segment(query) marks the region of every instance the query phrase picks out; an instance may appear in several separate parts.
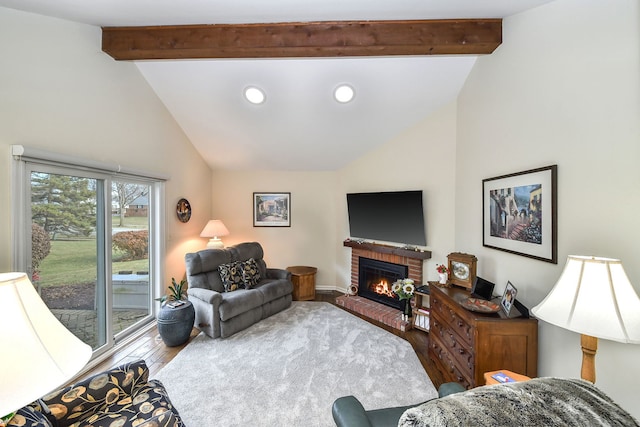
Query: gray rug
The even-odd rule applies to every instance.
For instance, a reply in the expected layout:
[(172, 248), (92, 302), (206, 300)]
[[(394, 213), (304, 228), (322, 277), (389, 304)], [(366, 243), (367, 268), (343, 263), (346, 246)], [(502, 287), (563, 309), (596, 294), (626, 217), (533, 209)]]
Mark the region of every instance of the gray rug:
[(188, 427), (275, 426), (334, 426), (330, 406), (336, 398), (351, 394), (357, 397), (366, 409), (413, 404), (436, 397), (437, 392), (421, 365), (410, 344), (402, 339), (327, 303), (315, 302), (294, 302), (292, 307), (226, 339), (212, 339), (202, 334), (198, 336), (155, 376), (165, 384), (171, 399)]

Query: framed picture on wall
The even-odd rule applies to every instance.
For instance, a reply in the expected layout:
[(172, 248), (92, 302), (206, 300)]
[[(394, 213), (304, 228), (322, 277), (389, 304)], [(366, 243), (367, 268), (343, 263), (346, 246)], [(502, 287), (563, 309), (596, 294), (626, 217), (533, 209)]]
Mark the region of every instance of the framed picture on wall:
[(291, 223), (291, 193), (259, 192), (253, 192), (253, 227), (290, 227)]
[(483, 246), (552, 263), (557, 264), (557, 165), (544, 167), (483, 180)]

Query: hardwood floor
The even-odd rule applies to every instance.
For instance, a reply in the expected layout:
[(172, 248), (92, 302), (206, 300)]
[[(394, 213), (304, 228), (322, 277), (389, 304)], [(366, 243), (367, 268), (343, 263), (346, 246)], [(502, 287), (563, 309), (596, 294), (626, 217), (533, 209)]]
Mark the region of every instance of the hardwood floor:
[[(158, 334), (157, 328), (153, 327), (143, 335), (124, 347), (83, 375), (84, 378), (134, 360), (144, 359), (149, 367), (151, 378), (176, 356), (200, 331), (194, 329), (188, 342), (181, 346), (175, 347), (167, 347), (162, 341)], [(396, 335), (407, 340), (413, 347), (425, 370), (437, 388), (443, 381), (441, 374), (430, 361), (427, 355), (428, 343), (428, 334), (422, 331), (414, 329), (407, 332), (402, 332), (375, 321), (359, 315), (357, 313), (349, 312)], [(343, 294), (337, 292), (316, 292), (315, 301), (329, 302), (339, 308), (344, 309), (335, 304), (335, 298)]]

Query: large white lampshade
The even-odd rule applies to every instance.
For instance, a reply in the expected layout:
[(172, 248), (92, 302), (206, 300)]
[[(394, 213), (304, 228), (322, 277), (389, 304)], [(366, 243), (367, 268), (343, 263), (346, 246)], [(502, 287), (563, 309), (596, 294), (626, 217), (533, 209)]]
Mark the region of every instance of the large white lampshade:
[(221, 220), (210, 220), (205, 227), (201, 233), (199, 237), (209, 237), (210, 239), (206, 247), (212, 249), (217, 248), (223, 248), (224, 246), (223, 242), (218, 238), (223, 236), (230, 235), (228, 230)]
[[(568, 330), (582, 334), (583, 360), (583, 378), (595, 383), (595, 367), (585, 366), (585, 362), (592, 364), (597, 348), (597, 338), (627, 343), (640, 343), (640, 300), (626, 274), (620, 260), (605, 258), (569, 255), (562, 274), (553, 288), (543, 301), (532, 309), (532, 313), (542, 320)], [(589, 377), (585, 378), (585, 371), (590, 372)]]
[(25, 273), (1, 273), (0, 278), (0, 299), (2, 306), (0, 313), (0, 342), (2, 346), (0, 355), (0, 416), (4, 416), (40, 398), (63, 384), (79, 372), (91, 358), (92, 348), (73, 335), (64, 325), (60, 323), (41, 299)]

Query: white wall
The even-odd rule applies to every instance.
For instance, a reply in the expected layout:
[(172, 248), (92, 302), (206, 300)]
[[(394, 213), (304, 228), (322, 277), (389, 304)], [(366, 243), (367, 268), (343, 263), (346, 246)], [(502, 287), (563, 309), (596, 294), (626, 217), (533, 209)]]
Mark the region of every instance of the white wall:
[[(222, 239), (226, 246), (245, 241), (258, 241), (264, 247), (266, 266), (280, 268), (296, 265), (308, 265), (317, 267), (316, 289), (334, 289), (334, 279), (335, 261), (334, 257), (335, 213), (334, 197), (336, 185), (335, 173), (328, 172), (285, 172), (263, 171), (214, 171), (213, 176), (213, 188), (212, 219), (221, 219), (229, 230), (230, 234)], [(290, 220), (291, 227), (253, 227), (253, 192), (291, 192)], [(202, 239), (201, 246), (206, 246), (206, 239)]]
[[(349, 235), (346, 194), (350, 192), (370, 191), (423, 190), (425, 205), (427, 244), (433, 252), (433, 258), (425, 262), (425, 274), (432, 280), (436, 278), (435, 264), (445, 262), (447, 253), (454, 251), (454, 216), (455, 170), (456, 104), (451, 103), (398, 136), (339, 171), (333, 172), (217, 171), (213, 173), (213, 196), (212, 219), (222, 219), (231, 234), (223, 239), (226, 246), (244, 241), (258, 241), (264, 246), (267, 265), (284, 268), (291, 265), (309, 265), (317, 267), (316, 288), (345, 291), (350, 281), (350, 248), (343, 247), (343, 242)], [(253, 192), (291, 192), (291, 227), (252, 227), (252, 196)], [(205, 246), (206, 240), (202, 239), (201, 246)]]
[[(0, 271), (10, 271), (12, 267), (10, 203), (11, 189), (10, 144), (21, 144), (59, 153), (167, 174), (171, 176), (166, 186), (167, 259), (165, 263), (167, 278), (184, 276), (184, 253), (200, 241), (194, 240), (206, 222), (210, 208), (211, 172), (132, 62), (116, 62), (101, 51), (101, 28), (0, 8), (0, 156)], [(189, 199), (194, 211), (192, 220), (186, 224), (180, 223), (175, 216), (175, 204), (182, 197)]]
[[(640, 241), (637, 220), (640, 203), (640, 50), (639, 3), (634, 0), (559, 0), (504, 20), (503, 43), (494, 54), (479, 58), (458, 100), (458, 136), (456, 174), (456, 249), (476, 254), (480, 275), (496, 282), (501, 293), (508, 279), (518, 288), (518, 298), (530, 308), (540, 302), (558, 279), (568, 254), (593, 255), (620, 258), (636, 290), (640, 292)], [(552, 164), (558, 164), (558, 264), (554, 265), (483, 247), (481, 223), (481, 179)], [(640, 378), (640, 346), (601, 341), (596, 361), (597, 385), (639, 418)], [(539, 322), (539, 376), (579, 377), (581, 360), (579, 335)]]

